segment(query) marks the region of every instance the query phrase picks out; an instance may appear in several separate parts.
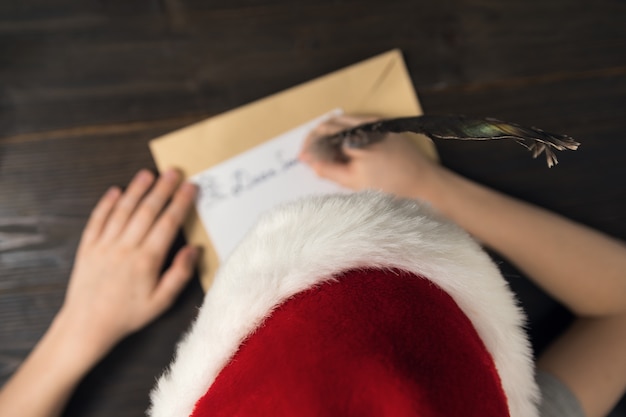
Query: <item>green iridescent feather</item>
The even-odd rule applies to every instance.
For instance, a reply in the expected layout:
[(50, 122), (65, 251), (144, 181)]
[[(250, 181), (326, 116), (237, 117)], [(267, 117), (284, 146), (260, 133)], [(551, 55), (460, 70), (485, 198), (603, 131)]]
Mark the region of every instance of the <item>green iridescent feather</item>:
[(383, 140), (387, 133), (396, 133), (411, 132), (425, 135), (433, 139), (480, 140), (486, 140), (509, 139), (514, 140), (532, 152), (533, 159), (545, 152), (548, 166), (551, 167), (558, 163), (554, 150), (576, 150), (580, 144), (569, 136), (552, 133), (533, 127), (525, 127), (491, 118), (470, 118), (463, 116), (448, 116), (425, 115), (421, 116), (383, 120), (358, 126), (331, 136), (323, 137), (314, 144), (314, 152), (324, 158), (345, 162), (347, 158), (342, 150), (343, 146), (362, 148), (379, 141)]

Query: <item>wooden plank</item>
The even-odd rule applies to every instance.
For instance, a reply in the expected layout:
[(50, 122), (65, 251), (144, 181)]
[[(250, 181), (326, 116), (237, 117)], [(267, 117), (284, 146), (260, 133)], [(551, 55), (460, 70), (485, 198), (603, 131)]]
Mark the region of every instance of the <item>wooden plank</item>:
[(148, 140), (165, 133), (166, 129), (162, 128), (135, 132), (105, 135), (77, 136), (66, 138), (52, 137), (0, 143), (0, 260), (2, 264), (0, 291), (8, 290), (12, 288), (63, 285), (71, 267), (74, 253), (82, 229), (93, 206), (108, 187), (114, 184), (124, 186), (141, 167), (155, 168), (147, 146)]
[(422, 102), (426, 112), (443, 113), (467, 113), (479, 116), (490, 116), (569, 134), (583, 143), (577, 152), (563, 152), (559, 154), (560, 165), (548, 170), (543, 160), (533, 161), (523, 148), (513, 143), (487, 143), (483, 144), (438, 142), (440, 150), (445, 156), (444, 162), (459, 171), (481, 182), (554, 210), (620, 238), (626, 240), (626, 191), (622, 185), (626, 172), (626, 167), (623, 163), (624, 143), (621, 139), (625, 127), (622, 115), (626, 112), (626, 76), (582, 79), (480, 91), (435, 91), (422, 93)]
[[(120, 1), (105, 1), (57, 0), (52, 1), (42, 0), (19, 0), (21, 1), (1, 2), (0, 7), (0, 22), (4, 23), (9, 22), (31, 29), (44, 29), (49, 28), (48, 23), (53, 22), (69, 22), (80, 17), (116, 15), (143, 15), (162, 12), (161, 3), (157, 0), (145, 0), (132, 2)], [(0, 23), (0, 32), (3, 26)]]
[[(119, 134), (24, 140), (0, 144), (0, 244), (4, 245), (0, 250), (0, 385), (9, 377), (41, 336), (61, 305), (80, 233), (93, 204), (110, 184), (124, 185), (140, 167), (154, 167), (147, 146), (147, 140), (166, 132), (162, 128)], [(148, 405), (148, 391), (171, 358), (175, 344), (196, 313), (203, 295), (196, 278), (171, 310), (144, 330), (126, 340), (87, 377), (70, 404), (66, 415), (97, 416), (117, 415), (122, 416), (141, 415)], [(178, 248), (183, 244), (180, 237), (174, 247)]]
[[(239, 2), (207, 6), (197, 2), (166, 2), (161, 12), (90, 11), (95, 20), (53, 29), (42, 23), (42, 29), (9, 27), (0, 30), (3, 65), (0, 69), (1, 91), (0, 137), (18, 133), (96, 124), (156, 119), (184, 115), (211, 115), (242, 104), (393, 47), (399, 47), (406, 51), (408, 63), (419, 90), (439, 86), (448, 86), (545, 74), (565, 75), (569, 73), (625, 67), (626, 31), (620, 20), (626, 6), (606, 0), (592, 3), (581, 1), (537, 2), (460, 0), (431, 3), (428, 7), (411, 1), (397, 0), (386, 2), (277, 2), (266, 4)], [(185, 21), (183, 25), (173, 26), (171, 12)]]
[(459, 24), (464, 27), (461, 42), (462, 65), (466, 79), (474, 81), (560, 72), (576, 72), (599, 68), (622, 67), (626, 66), (626, 57), (623, 52), (626, 45), (626, 30), (619, 22), (626, 13), (626, 3), (607, 0), (596, 2), (592, 5), (583, 1), (533, 1), (511, 0), (503, 1), (487, 0), (460, 1), (458, 10)]

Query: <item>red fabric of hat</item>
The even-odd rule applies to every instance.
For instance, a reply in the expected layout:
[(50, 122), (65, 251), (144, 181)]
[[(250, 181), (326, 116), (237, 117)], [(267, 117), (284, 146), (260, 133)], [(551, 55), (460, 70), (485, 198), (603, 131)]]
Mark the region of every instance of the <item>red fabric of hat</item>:
[(247, 338), (204, 395), (196, 402), (193, 417), (246, 416), (417, 416), (424, 417), (457, 416), (472, 417), (509, 416), (507, 401), (492, 358), (470, 321), (448, 294), (428, 280), (406, 271), (370, 269), (346, 271), (335, 280), (324, 283), (297, 294), (276, 308), (258, 329)]

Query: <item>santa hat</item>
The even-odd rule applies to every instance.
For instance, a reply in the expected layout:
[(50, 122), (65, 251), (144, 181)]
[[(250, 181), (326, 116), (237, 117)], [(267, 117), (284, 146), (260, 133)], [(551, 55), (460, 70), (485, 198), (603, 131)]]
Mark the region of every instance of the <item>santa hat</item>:
[(492, 416), (535, 417), (538, 392), (534, 379), (531, 350), (523, 329), (524, 317), (496, 266), (467, 234), (416, 201), (396, 199), (377, 192), (363, 193), (310, 198), (281, 207), (266, 215), (222, 267), (205, 298), (198, 317), (177, 348), (176, 357), (151, 394), (152, 405), (148, 413), (153, 417), (210, 416)]

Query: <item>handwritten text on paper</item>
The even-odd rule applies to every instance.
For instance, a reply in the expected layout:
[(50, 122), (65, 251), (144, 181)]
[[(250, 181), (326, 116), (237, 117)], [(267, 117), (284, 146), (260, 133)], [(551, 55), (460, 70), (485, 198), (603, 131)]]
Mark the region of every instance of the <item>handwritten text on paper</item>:
[(220, 261), (224, 261), (240, 241), (256, 222), (261, 214), (277, 205), (306, 196), (346, 191), (344, 189), (328, 181), (319, 178), (306, 166), (299, 161), (297, 156), (308, 133), (321, 122), (342, 112), (338, 109), (315, 119), (215, 166), (192, 177), (191, 181), (198, 185), (200, 190), (196, 203), (197, 210), (215, 248)]

